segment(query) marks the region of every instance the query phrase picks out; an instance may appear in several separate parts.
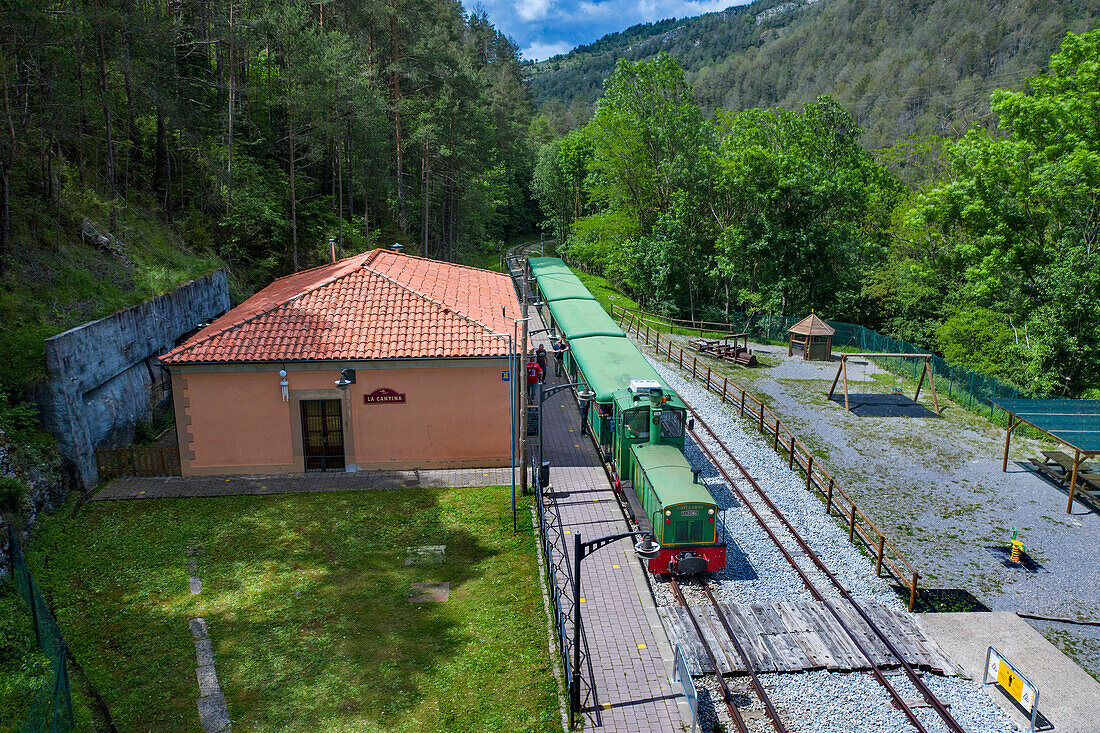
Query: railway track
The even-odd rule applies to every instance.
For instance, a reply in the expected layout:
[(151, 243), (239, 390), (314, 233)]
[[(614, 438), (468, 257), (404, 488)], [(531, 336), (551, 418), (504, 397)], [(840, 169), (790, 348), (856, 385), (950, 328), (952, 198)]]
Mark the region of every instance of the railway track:
[[(786, 733), (786, 728), (782, 720), (754, 670), (752, 661), (737, 638), (724, 616), (711, 590), (703, 582), (702, 588), (711, 604), (750, 675), (750, 685), (760, 700), (773, 729), (778, 733)], [(678, 602), (685, 608), (706, 653), (715, 672), (722, 698), (739, 733), (749, 733), (749, 729), (721, 672), (716, 656), (706, 640), (699, 623), (695, 617), (676, 579), (670, 578), (670, 587)]]
[[(824, 577), (839, 593), (843, 601), (848, 604), (882, 643), (927, 703), (938, 715), (951, 733), (967, 733), (930, 689), (896, 647), (801, 536), (705, 420), (685, 401), (696, 423), (705, 432), (706, 438), (694, 429), (688, 430), (696, 443), (797, 574), (813, 598), (825, 606), (866, 661), (875, 678), (888, 693), (895, 706), (901, 710), (917, 731), (929, 733), (928, 729), (883, 673), (870, 654), (861, 638), (862, 634), (853, 628), (834, 605), (837, 599), (827, 599), (805, 568), (800, 565), (794, 553), (804, 554), (814, 566), (817, 575)], [(751, 489), (746, 491), (736, 482), (715, 454), (708, 442), (714, 445), (737, 470)], [(784, 532), (799, 549), (792, 551), (780, 534)], [(679, 588), (674, 586), (677, 597), (686, 606)], [(702, 634), (693, 616), (700, 639)], [(712, 604), (716, 602), (707, 588)], [(746, 668), (752, 670), (752, 665), (746, 661)], [(754, 685), (759, 686), (754, 674)], [(726, 621), (719, 611), (718, 617)]]

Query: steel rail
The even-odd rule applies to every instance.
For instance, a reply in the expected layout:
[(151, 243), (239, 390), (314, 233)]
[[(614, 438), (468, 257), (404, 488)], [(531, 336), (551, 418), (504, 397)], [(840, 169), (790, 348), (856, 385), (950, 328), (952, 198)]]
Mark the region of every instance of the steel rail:
[(739, 733), (749, 733), (747, 726), (740, 712), (733, 702), (733, 696), (723, 676), (715, 655), (704, 637), (700, 626), (689, 606), (676, 580), (672, 578), (669, 583), (673, 593), (677, 600), (686, 610), (689, 618), (712, 665), (725, 703)]
[(702, 587), (713, 607), (718, 618), (746, 667), (753, 687), (764, 704), (766, 712), (772, 723), (777, 733), (786, 733), (786, 728), (781, 719), (769, 696), (766, 692), (755, 671), (751, 660), (736, 636), (711, 589), (704, 583)]
[[(828, 579), (897, 660), (916, 688), (953, 733), (967, 733), (932, 692), (896, 647), (864, 611), (849, 592), (805, 541), (705, 420), (689, 404), (688, 408), (696, 420), (722, 449), (807, 556)], [(882, 673), (860, 640), (832, 605), (824, 597), (766, 522), (694, 429), (690, 431), (697, 443), (776, 545), (789, 563), (796, 571), (815, 599), (823, 603), (870, 665), (873, 674), (918, 731), (927, 733), (927, 729)]]

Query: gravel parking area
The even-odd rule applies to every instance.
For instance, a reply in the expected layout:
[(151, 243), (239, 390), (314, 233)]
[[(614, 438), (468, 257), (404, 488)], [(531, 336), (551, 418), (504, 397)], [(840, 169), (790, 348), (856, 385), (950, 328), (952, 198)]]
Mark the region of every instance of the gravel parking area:
[[(905, 605), (884, 579), (876, 578), (872, 562), (848, 542), (846, 531), (824, 513), (821, 501), (807, 492), (802, 481), (772, 449), (769, 441), (743, 429), (733, 410), (664, 363), (650, 359), (665, 380), (702, 414), (811, 547), (827, 562), (838, 578), (856, 597), (902, 609)], [(719, 598), (732, 602), (796, 602), (810, 598), (797, 575), (690, 438), (685, 453), (717, 500), (722, 530), (728, 545), (726, 570), (712, 576), (711, 586)], [(904, 713), (890, 704), (888, 694), (870, 674), (820, 672), (761, 676), (776, 705), (785, 711), (793, 730), (809, 732), (844, 730), (853, 733), (912, 730)], [(967, 730), (995, 733), (1013, 731), (1017, 728), (977, 685), (968, 680), (925, 674), (924, 678)], [(703, 718), (710, 725), (716, 720), (726, 723), (726, 712), (712, 679), (704, 678), (698, 682), (707, 692)], [(890, 679), (904, 699), (921, 697), (905, 676), (893, 675)], [(658, 605), (676, 605), (666, 582), (653, 582)], [(681, 586), (689, 603), (707, 604), (696, 583), (685, 583)], [(943, 726), (933, 709), (918, 709), (918, 714), (932, 731)], [(840, 595), (830, 587), (821, 585), (827, 598)]]
[[(1028, 458), (1055, 446), (1014, 434), (1007, 474), (1001, 471), (1004, 429), (940, 396), (942, 417), (859, 417), (826, 396), (837, 368), (837, 362), (808, 362), (786, 356), (786, 347), (752, 345), (762, 365), (750, 370), (707, 358), (708, 365), (764, 400), (920, 571), (924, 610), (1000, 610), (1082, 620), (1100, 620), (1100, 513), (1079, 502), (1066, 514), (1066, 492), (1026, 468)], [(1032, 621), (1033, 626), (1100, 680), (1100, 627)], [(894, 385), (911, 394), (915, 385), (867, 362), (849, 361), (850, 393), (888, 394)], [(708, 405), (708, 416), (723, 408), (717, 399), (686, 383), (672, 366), (659, 358), (654, 364), (676, 389), (684, 388), (689, 401)], [(737, 448), (754, 461), (749, 470), (766, 475), (770, 447), (751, 435)], [(799, 515), (797, 505), (780, 504), (809, 533), (815, 530), (806, 514), (821, 516), (821, 502), (815, 498)], [(1027, 547), (1025, 564), (1007, 563), (1007, 547), (1014, 526)], [(858, 568), (859, 553), (835, 550), (838, 571), (854, 556)], [(919, 403), (932, 407), (926, 384)], [(778, 490), (786, 483), (774, 478)], [(735, 517), (730, 526), (741, 530)]]

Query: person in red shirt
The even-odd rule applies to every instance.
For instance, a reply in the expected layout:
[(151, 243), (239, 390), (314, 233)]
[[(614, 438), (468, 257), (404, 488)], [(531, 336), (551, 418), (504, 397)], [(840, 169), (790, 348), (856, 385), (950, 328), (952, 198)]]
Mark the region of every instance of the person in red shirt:
[(541, 384), (544, 374), (543, 370), (535, 359), (531, 359), (527, 365), (527, 377), (528, 401), (533, 403), (535, 400), (537, 385)]

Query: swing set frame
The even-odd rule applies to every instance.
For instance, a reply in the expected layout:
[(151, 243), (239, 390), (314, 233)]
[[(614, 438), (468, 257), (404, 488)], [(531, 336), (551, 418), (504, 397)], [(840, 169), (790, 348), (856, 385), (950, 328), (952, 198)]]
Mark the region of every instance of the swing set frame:
[(840, 363), (827, 397), (832, 398), (837, 386), (838, 381), (843, 377), (844, 404), (847, 411), (851, 411), (849, 397), (849, 390), (846, 369), (846, 363), (849, 358), (863, 358), (867, 359), (886, 358), (903, 358), (922, 359), (924, 363), (913, 399), (915, 403), (919, 396), (926, 374), (929, 381), (929, 387), (932, 397), (936, 415), (940, 417), (941, 413), (934, 383), (933, 355), (918, 353), (845, 353), (840, 355)]

